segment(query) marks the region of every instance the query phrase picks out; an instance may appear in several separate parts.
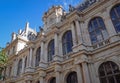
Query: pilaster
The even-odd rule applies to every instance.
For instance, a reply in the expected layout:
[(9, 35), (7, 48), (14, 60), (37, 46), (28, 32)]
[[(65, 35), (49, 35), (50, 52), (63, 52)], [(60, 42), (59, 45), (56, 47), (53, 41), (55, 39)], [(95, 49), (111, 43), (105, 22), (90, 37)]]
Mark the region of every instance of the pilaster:
[(40, 70), (39, 74), (40, 78), (40, 80), (39, 78), (40, 83), (45, 83), (44, 78), (46, 76), (46, 72), (44, 70)]
[(73, 46), (75, 46), (77, 45), (77, 40), (76, 29), (73, 22), (70, 23), (71, 25), (72, 34)]
[(59, 30), (56, 26), (54, 32), (54, 36), (55, 44), (54, 42), (55, 46), (55, 52), (54, 59), (52, 60), (57, 61), (62, 61), (62, 59), (59, 53)]
[(32, 68), (32, 63), (33, 53), (33, 49), (32, 45), (29, 49), (29, 53), (28, 60), (28, 65), (26, 69), (25, 68), (25, 72), (34, 72), (34, 68)]
[(82, 32), (83, 22), (79, 22), (79, 20), (77, 19), (75, 19), (75, 23), (76, 27), (77, 38), (76, 38), (78, 41), (78, 45), (77, 46), (73, 46), (73, 50), (76, 51), (82, 50), (86, 49), (86, 47), (83, 40)]
[(82, 69), (83, 73), (84, 83), (90, 83), (90, 77), (88, 67), (86, 62), (82, 62), (81, 65), (82, 63)]
[(77, 63), (76, 67), (77, 73), (78, 83), (83, 83), (82, 73), (82, 69), (79, 63), (78, 65)]
[(41, 54), (40, 58), (39, 67), (46, 68), (47, 64), (45, 60), (45, 38), (43, 34), (42, 36), (41, 43), (40, 47), (41, 45), (41, 52), (40, 56)]
[(22, 66), (22, 71), (20, 72), (24, 73), (25, 67), (25, 58), (23, 56), (23, 58), (22, 61), (23, 59)]
[(56, 65), (55, 68), (56, 81), (56, 83), (61, 83), (61, 69), (60, 65)]

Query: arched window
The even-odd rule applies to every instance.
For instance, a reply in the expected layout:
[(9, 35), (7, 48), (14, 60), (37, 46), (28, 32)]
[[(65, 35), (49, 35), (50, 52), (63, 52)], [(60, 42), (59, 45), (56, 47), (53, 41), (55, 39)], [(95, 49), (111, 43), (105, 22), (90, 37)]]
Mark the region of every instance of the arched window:
[(98, 17), (97, 17), (93, 19), (92, 19), (89, 24), (88, 29), (89, 32), (92, 45), (93, 45), (102, 41), (108, 39), (108, 34), (104, 23), (102, 18)]
[(104, 63), (100, 65), (98, 72), (99, 70), (99, 73), (100, 83), (120, 83), (120, 72), (119, 68), (114, 62), (108, 61), (106, 62), (104, 62)]
[(40, 58), (41, 48), (39, 47), (36, 52), (36, 57), (35, 66), (39, 66)]
[(68, 75), (67, 79), (67, 83), (78, 83), (77, 77), (77, 73), (76, 72), (72, 72)]
[(54, 39), (50, 41), (48, 45), (48, 62), (53, 60), (54, 50), (55, 52), (54, 48), (55, 50), (54, 45)]
[(20, 74), (22, 70), (22, 59), (20, 59), (18, 63), (17, 75), (21, 75)]
[(64, 55), (72, 51), (73, 42), (72, 39), (72, 34), (70, 30), (68, 31), (63, 35), (62, 40), (63, 52)]
[(56, 78), (54, 76), (50, 81), (50, 83), (56, 83)]
[(116, 30), (116, 32), (120, 32), (120, 4), (115, 6), (111, 9), (110, 15), (114, 26)]

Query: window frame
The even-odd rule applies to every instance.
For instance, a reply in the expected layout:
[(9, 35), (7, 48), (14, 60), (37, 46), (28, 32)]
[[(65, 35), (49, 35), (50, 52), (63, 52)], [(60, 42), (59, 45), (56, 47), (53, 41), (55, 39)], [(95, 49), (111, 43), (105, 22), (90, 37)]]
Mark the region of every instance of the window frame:
[[(111, 19), (116, 32), (119, 33), (120, 33), (120, 28), (119, 30), (119, 31), (118, 31), (116, 26), (119, 24), (119, 29), (120, 27), (120, 14), (118, 14), (117, 6), (119, 6), (119, 11), (120, 9), (120, 3), (112, 7), (111, 11), (110, 12), (110, 17)], [(113, 20), (114, 17), (112, 15), (113, 12), (116, 18)], [(117, 21), (118, 21), (118, 22), (117, 23)], [(115, 23), (116, 21), (116, 24)]]
[(62, 43), (63, 55), (65, 55), (71, 52), (72, 52), (73, 42), (72, 38), (72, 34), (71, 30), (69, 30), (65, 32), (62, 37)]
[(48, 62), (52, 61), (53, 59), (53, 57), (55, 53), (55, 42), (53, 38), (48, 44)]
[[(108, 81), (112, 81), (108, 78), (112, 77), (114, 81), (114, 83), (119, 83), (116, 81), (118, 81), (120, 82), (120, 80), (119, 80), (118, 79), (116, 76), (118, 76), (119, 75), (120, 77), (120, 70), (118, 65), (115, 63), (111, 61), (106, 61), (108, 62), (105, 62), (100, 65), (98, 70), (100, 83), (101, 83), (105, 81), (107, 83), (111, 83)], [(116, 73), (114, 69), (117, 68), (116, 70), (119, 72)], [(120, 78), (119, 76), (119, 79), (120, 79)], [(114, 66), (113, 67), (113, 65), (114, 65)], [(102, 73), (101, 74), (101, 72), (102, 72)], [(104, 78), (104, 81), (103, 80)]]
[[(89, 21), (88, 27), (88, 31), (90, 36), (91, 44), (94, 45), (95, 45), (108, 39), (109, 37), (109, 35), (105, 25), (104, 21), (102, 17), (95, 17)], [(104, 33), (102, 32), (105, 31)], [(99, 35), (99, 39), (98, 37)], [(94, 41), (93, 39), (94, 37)]]

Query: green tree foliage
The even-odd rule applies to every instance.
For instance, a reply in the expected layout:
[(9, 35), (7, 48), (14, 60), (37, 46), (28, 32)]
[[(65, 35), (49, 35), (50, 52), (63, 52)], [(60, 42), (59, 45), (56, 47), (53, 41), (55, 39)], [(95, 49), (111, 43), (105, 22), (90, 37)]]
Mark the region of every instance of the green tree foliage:
[(7, 60), (8, 60), (7, 55), (6, 55), (4, 50), (2, 49), (4, 48), (0, 48), (0, 79), (2, 79), (3, 78), (2, 73), (3, 70), (6, 70)]

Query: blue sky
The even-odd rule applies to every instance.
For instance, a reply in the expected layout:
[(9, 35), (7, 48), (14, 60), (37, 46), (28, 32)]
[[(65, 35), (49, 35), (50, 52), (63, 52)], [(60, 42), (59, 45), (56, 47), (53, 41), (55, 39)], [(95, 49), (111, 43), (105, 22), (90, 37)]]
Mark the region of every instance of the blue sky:
[(46, 11), (53, 5), (62, 5), (66, 10), (68, 9), (68, 5), (71, 4), (75, 6), (78, 6), (76, 5), (80, 3), (84, 0), (0, 0), (0, 47), (5, 47), (7, 42), (10, 42), (11, 40), (11, 36), (12, 32), (16, 32), (17, 33), (19, 29), (24, 29), (26, 22), (29, 22), (30, 23), (30, 27), (35, 28), (38, 30), (38, 27), (42, 25), (43, 25), (42, 18), (43, 15), (45, 11)]

